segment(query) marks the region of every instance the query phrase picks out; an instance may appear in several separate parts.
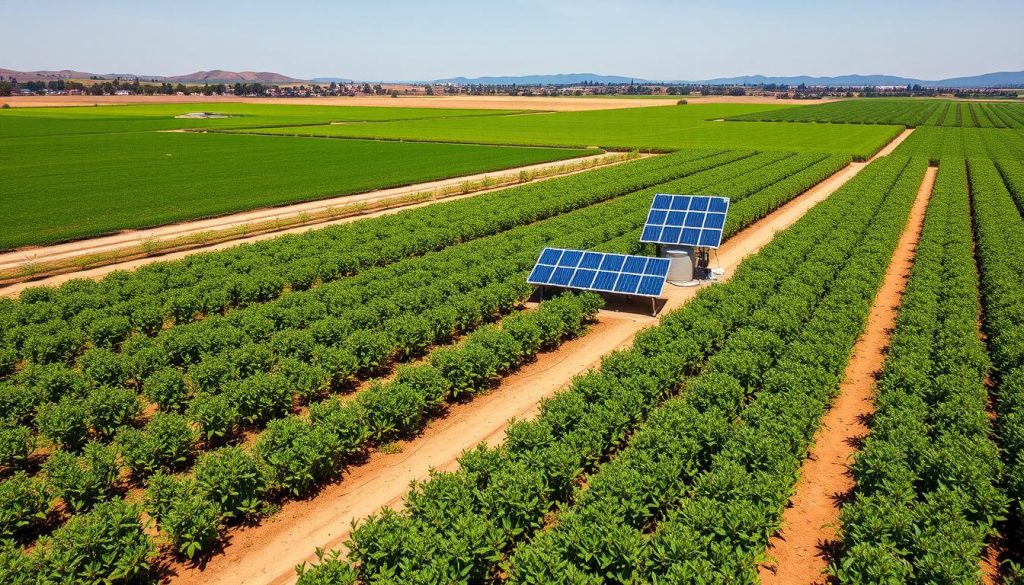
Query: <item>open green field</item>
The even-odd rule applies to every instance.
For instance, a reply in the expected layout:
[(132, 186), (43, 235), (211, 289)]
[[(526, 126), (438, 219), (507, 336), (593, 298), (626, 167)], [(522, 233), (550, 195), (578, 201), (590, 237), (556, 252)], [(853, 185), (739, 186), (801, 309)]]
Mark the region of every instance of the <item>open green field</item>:
[(1009, 102), (971, 102), (922, 98), (887, 99), (865, 98), (772, 110), (767, 110), (736, 116), (733, 120), (754, 121), (822, 122), (852, 124), (899, 124), (909, 126), (937, 126), (979, 128), (1024, 128), (1024, 104)]
[[(305, 124), (326, 124), (338, 121), (377, 121), (468, 116), (487, 116), (517, 113), (507, 110), (454, 109), (389, 107), (321, 106), (268, 104), (229, 103), (216, 103), (168, 104), (79, 107), (19, 108), (0, 110), (0, 138), (26, 136), (121, 132), (180, 129), (250, 127)], [(175, 117), (193, 112), (208, 112), (230, 116), (225, 118), (185, 119)]]
[(900, 131), (901, 127), (869, 126), (860, 127), (821, 125), (816, 126), (784, 124), (763, 125), (724, 123), (712, 120), (749, 113), (781, 109), (787, 106), (755, 104), (691, 104), (680, 106), (574, 112), (540, 113), (506, 116), (426, 119), (261, 129), (261, 133), (317, 136), (348, 137), (518, 145), (552, 145), (572, 147), (598, 146), (603, 147), (671, 150), (690, 147), (753, 148), (850, 154), (861, 159), (869, 156)]
[(592, 153), (579, 150), (293, 138), (215, 134), (141, 132), (129, 134), (94, 134), (0, 140), (0, 175), (5, 189), (0, 201), (0, 249), (48, 243), (262, 207), (340, 195), (575, 157)]
[(1024, 130), (980, 128), (932, 127), (924, 126), (916, 129), (898, 148), (899, 152), (912, 156), (927, 157), (932, 160), (947, 158), (984, 158), (996, 160), (1010, 159), (1024, 160)]

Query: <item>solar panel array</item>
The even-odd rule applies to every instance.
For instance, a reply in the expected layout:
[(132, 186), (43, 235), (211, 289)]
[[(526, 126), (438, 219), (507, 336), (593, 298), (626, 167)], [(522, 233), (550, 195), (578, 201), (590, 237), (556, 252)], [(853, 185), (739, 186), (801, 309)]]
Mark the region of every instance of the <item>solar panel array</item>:
[(729, 198), (721, 197), (657, 194), (652, 204), (640, 241), (650, 243), (716, 248), (720, 247), (729, 202)]
[(541, 253), (528, 279), (529, 284), (552, 286), (622, 294), (655, 297), (660, 296), (666, 280), (670, 264), (669, 259), (556, 248), (545, 248)]

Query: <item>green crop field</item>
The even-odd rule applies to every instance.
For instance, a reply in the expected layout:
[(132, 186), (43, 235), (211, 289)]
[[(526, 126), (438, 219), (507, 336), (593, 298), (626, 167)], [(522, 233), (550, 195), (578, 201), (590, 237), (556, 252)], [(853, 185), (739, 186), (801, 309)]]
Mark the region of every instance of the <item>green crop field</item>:
[[(457, 109), (386, 107), (322, 106), (232, 103), (196, 103), (119, 106), (32, 108), (0, 110), (0, 138), (27, 136), (207, 128), (226, 128), (308, 124), (327, 124), (333, 122), (373, 121), (470, 116), (486, 116), (516, 113), (506, 110)], [(187, 119), (175, 117), (194, 112), (205, 112), (229, 116), (224, 118)]]
[(855, 124), (900, 124), (908, 126), (943, 126), (979, 128), (1024, 128), (1024, 104), (1008, 102), (964, 102), (919, 98), (915, 99), (866, 99), (838, 101), (805, 107), (795, 107), (778, 110), (766, 110), (735, 116), (733, 120), (757, 121), (820, 122)]
[(923, 156), (935, 160), (948, 157), (961, 158), (979, 158), (1024, 160), (1024, 130), (980, 128), (919, 127), (899, 147), (900, 152), (914, 156)]
[(5, 192), (0, 201), (3, 228), (0, 232), (0, 250), (31, 244), (44, 244), (131, 228), (137, 228), (261, 207), (352, 193), (579, 156), (589, 152), (578, 150), (291, 138), (208, 134), (146, 132), (129, 134), (97, 134), (0, 140), (7, 148), (0, 149), (0, 169)]
[(578, 112), (536, 113), (510, 116), (411, 120), (370, 123), (271, 128), (259, 132), (282, 134), (521, 145), (591, 146), (670, 150), (688, 147), (753, 148), (850, 154), (860, 158), (868, 157), (902, 129), (897, 127), (852, 127), (792, 125), (786, 124), (758, 125), (713, 122), (724, 117), (786, 107), (771, 105), (730, 104), (689, 104), (691, 105)]

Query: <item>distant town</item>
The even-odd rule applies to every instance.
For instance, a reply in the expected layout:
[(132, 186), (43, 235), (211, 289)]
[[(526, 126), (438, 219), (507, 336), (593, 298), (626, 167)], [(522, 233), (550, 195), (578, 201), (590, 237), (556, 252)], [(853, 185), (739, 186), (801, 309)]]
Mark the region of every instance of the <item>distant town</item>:
[(754, 96), (801, 100), (843, 97), (959, 97), (1018, 98), (1021, 90), (1001, 88), (945, 88), (929, 87), (918, 84), (865, 86), (792, 85), (771, 83), (763, 84), (670, 84), (645, 82), (613, 83), (587, 82), (572, 84), (498, 84), (452, 83), (397, 84), (387, 83), (349, 82), (312, 83), (308, 82), (275, 84), (254, 82), (250, 83), (170, 82), (146, 81), (136, 78), (19, 81), (15, 75), (0, 78), (0, 96), (113, 95), (117, 96), (148, 95), (236, 96), (249, 97), (303, 97), (374, 96), (491, 95), (556, 97), (561, 96), (654, 96), (677, 97), (709, 95)]

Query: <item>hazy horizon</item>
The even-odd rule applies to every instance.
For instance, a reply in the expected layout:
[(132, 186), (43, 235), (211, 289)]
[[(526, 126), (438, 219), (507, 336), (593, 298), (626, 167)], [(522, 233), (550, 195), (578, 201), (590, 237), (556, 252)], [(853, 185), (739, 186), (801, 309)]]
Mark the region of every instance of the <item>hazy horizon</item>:
[[(947, 0), (807, 5), (790, 0), (767, 4), (740, 0), (715, 4), (661, 0), (519, 0), (498, 5), (447, 0), (427, 4), (398, 0), (352, 7), (323, 0), (220, 2), (212, 6), (195, 0), (136, 2), (111, 0), (85, 4), (63, 0), (42, 0), (4, 8), (8, 15), (7, 52), (0, 66), (21, 70), (71, 69), (91, 72), (174, 76), (208, 69), (271, 71), (298, 78), (333, 77), (373, 80), (421, 80), (460, 77), (541, 75), (563, 73), (590, 73), (658, 80), (695, 80), (761, 74), (765, 76), (879, 74), (931, 80), (1023, 69), (1024, 37), (1018, 30), (1024, 19), (1024, 4), (1007, 0), (981, 0), (968, 6)], [(44, 37), (47, 29), (82, 32)]]

